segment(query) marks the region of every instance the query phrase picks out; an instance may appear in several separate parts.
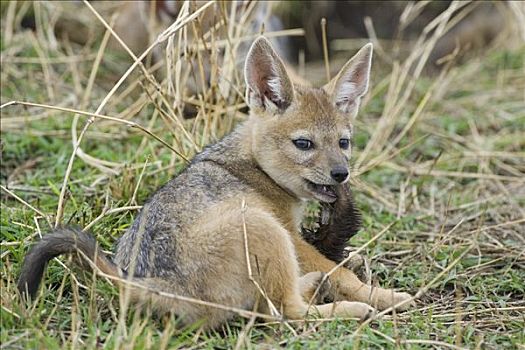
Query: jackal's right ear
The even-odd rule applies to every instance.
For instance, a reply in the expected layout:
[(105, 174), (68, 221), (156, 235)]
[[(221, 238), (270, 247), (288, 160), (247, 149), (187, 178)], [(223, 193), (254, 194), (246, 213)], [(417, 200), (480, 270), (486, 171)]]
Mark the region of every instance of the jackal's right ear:
[(333, 103), (341, 111), (355, 117), (362, 96), (367, 92), (369, 80), (373, 47), (371, 42), (359, 50), (343, 67), (337, 75), (327, 84), (323, 88), (326, 92), (332, 96)]
[(246, 99), (250, 108), (267, 110), (276, 113), (281, 113), (289, 107), (292, 102), (294, 93), (293, 85), (286, 71), (284, 64), (272, 47), (267, 38), (260, 36), (252, 45), (247, 55), (245, 65), (245, 79), (247, 87), (246, 94)]

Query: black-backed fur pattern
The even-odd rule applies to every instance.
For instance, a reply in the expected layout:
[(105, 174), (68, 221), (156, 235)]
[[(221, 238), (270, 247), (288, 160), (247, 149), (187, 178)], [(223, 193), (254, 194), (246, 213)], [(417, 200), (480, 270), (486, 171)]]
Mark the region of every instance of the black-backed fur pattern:
[[(356, 207), (350, 187), (347, 183), (338, 187), (337, 191), (338, 199), (332, 204), (321, 203), (321, 213), (318, 219), (318, 229), (312, 230), (302, 227), (302, 234), (306, 241), (315, 246), (318, 251), (328, 258), (336, 262), (342, 261), (345, 257), (344, 251), (349, 239), (359, 231), (362, 222), (360, 213)], [(322, 219), (328, 213), (328, 222), (324, 223)]]

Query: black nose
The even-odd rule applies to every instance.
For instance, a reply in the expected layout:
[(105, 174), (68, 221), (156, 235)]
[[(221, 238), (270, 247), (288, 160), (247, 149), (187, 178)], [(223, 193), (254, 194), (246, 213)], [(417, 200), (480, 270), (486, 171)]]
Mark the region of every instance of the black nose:
[(344, 182), (347, 178), (349, 174), (347, 168), (343, 166), (337, 166), (333, 168), (330, 173), (331, 177), (336, 181), (340, 183)]

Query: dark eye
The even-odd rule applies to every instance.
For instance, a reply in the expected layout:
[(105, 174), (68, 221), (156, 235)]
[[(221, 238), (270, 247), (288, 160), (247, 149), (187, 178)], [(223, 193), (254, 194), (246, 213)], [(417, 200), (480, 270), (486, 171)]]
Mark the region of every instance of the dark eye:
[(339, 140), (339, 144), (340, 148), (345, 150), (348, 149), (350, 144), (350, 140), (348, 139), (343, 138)]
[(294, 145), (299, 149), (304, 150), (309, 150), (313, 148), (313, 144), (310, 140), (302, 139), (295, 139), (297, 140), (293, 140)]

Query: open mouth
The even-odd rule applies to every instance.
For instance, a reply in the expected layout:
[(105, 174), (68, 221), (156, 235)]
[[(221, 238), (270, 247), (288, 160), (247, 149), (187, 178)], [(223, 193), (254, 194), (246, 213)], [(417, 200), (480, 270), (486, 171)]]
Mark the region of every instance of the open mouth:
[(337, 198), (336, 190), (334, 185), (321, 184), (317, 184), (305, 179), (307, 186), (308, 190), (313, 194), (315, 198), (321, 201), (330, 203), (334, 202)]

